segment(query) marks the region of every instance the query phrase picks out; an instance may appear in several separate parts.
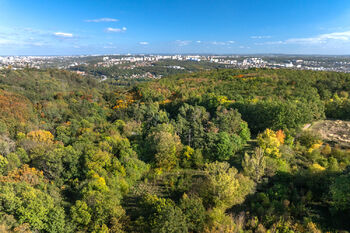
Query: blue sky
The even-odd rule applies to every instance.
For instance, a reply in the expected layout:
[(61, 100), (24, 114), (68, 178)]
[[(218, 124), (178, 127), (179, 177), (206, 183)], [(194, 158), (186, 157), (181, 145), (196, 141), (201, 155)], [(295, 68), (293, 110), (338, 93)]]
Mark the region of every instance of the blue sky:
[(88, 54), (162, 53), (204, 53), (227, 54), (277, 53), (300, 54), (343, 54), (350, 55), (350, 0), (186, 0), (30, 0), (0, 0), (0, 55), (65, 55)]

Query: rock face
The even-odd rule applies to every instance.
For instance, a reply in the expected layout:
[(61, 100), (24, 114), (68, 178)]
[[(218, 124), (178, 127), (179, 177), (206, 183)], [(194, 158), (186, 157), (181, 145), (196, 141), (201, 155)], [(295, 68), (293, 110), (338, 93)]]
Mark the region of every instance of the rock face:
[(350, 148), (350, 121), (332, 120), (326, 120), (318, 122), (317, 122), (313, 124), (310, 128), (311, 130), (319, 133), (325, 141), (336, 143), (343, 147)]

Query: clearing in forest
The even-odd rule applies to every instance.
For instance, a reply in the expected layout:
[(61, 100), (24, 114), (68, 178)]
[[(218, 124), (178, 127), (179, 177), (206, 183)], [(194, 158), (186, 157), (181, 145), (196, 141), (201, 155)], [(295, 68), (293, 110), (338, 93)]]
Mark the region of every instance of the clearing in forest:
[(329, 142), (338, 144), (342, 147), (350, 148), (350, 121), (334, 120), (322, 120), (324, 121), (320, 121), (313, 123), (309, 129), (316, 132), (321, 135), (321, 136), (324, 140)]

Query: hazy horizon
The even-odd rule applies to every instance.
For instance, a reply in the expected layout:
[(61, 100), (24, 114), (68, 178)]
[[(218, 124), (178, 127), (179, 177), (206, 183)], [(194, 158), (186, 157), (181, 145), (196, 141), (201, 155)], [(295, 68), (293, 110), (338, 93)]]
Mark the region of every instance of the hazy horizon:
[(15, 56), (22, 57), (30, 56), (37, 57), (46, 57), (44, 56), (51, 57), (67, 57), (90, 56), (140, 56), (144, 55), (147, 56), (158, 55), (167, 56), (167, 55), (171, 56), (178, 55), (185, 56), (189, 55), (208, 56), (280, 56), (303, 57), (308, 57), (312, 56), (319, 57), (350, 57), (350, 54), (303, 54), (281, 53), (253, 53), (229, 54), (231, 53), (226, 54), (222, 53), (223, 54), (207, 53), (126, 53), (120, 54), (107, 53), (103, 54), (68, 54), (64, 55), (48, 54), (35, 55), (31, 54), (24, 54), (12, 55), (6, 54), (0, 55), (0, 57), (17, 57)]

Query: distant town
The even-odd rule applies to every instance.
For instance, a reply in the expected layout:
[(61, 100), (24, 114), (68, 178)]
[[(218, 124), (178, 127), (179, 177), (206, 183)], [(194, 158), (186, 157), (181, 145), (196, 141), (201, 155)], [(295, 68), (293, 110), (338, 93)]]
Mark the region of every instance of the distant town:
[[(47, 68), (70, 69), (82, 75), (86, 75), (89, 66), (90, 74), (92, 69), (114, 68), (121, 71), (126, 70), (132, 71), (137, 69), (156, 66), (169, 70), (177, 70), (176, 72), (192, 71), (185, 65), (198, 63), (203, 69), (218, 68), (238, 68), (242, 69), (255, 68), (270, 68), (275, 69), (284, 68), (306, 70), (325, 71), (350, 72), (350, 57), (346, 56), (318, 56), (274, 55), (226, 55), (228, 56), (218, 55), (129, 55), (95, 55), (73, 56), (0, 56), (0, 69), (15, 69), (34, 68), (38, 69)], [(132, 79), (145, 78), (161, 78), (164, 72), (160, 74), (151, 70), (147, 70), (143, 72), (128, 72), (114, 73), (114, 78), (128, 78)], [(101, 71), (100, 76), (107, 78)]]

